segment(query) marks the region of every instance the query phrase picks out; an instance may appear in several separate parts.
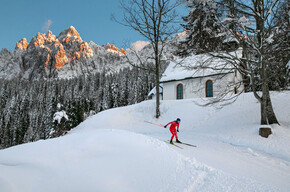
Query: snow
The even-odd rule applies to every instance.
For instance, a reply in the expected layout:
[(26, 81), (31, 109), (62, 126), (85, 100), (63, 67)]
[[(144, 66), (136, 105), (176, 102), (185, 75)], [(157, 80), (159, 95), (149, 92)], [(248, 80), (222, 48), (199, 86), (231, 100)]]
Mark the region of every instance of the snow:
[[(111, 49), (107, 50), (103, 47), (89, 40), (88, 44), (92, 51), (92, 57), (75, 60), (71, 60), (73, 56), (69, 53), (74, 53), (79, 51), (79, 46), (70, 46), (65, 48), (69, 62), (64, 65), (61, 69), (57, 69), (52, 76), (59, 79), (71, 79), (80, 76), (86, 76), (104, 71), (108, 71), (108, 73), (114, 73), (126, 68), (131, 67), (123, 53), (117, 52)], [(18, 77), (21, 79), (30, 79), (34, 80), (45, 79), (49, 76), (49, 71), (43, 71), (42, 64), (36, 61), (40, 60), (30, 55), (38, 55), (38, 57), (45, 61), (47, 58), (47, 54), (42, 53), (36, 48), (32, 46), (26, 50), (15, 49), (17, 50), (9, 51), (3, 47), (0, 53), (0, 78), (7, 79), (11, 79)], [(147, 41), (138, 41), (131, 44), (131, 48), (126, 49), (127, 56), (133, 64), (140, 64), (140, 59), (145, 63), (154, 61), (151, 59), (153, 52), (152, 46)], [(186, 37), (177, 34), (171, 39), (166, 40), (163, 49), (162, 60), (171, 60), (175, 57), (173, 54), (178, 48), (178, 43)], [(62, 39), (72, 35), (67, 31), (73, 26), (63, 31), (60, 34), (57, 38), (62, 42)], [(23, 57), (27, 65), (27, 69), (22, 69), (21, 67), (23, 63)], [(135, 52), (136, 50), (138, 54), (138, 58)], [(76, 34), (72, 36), (77, 37)], [(160, 42), (160, 48), (162, 47)]]
[[(196, 55), (194, 54), (190, 56), (182, 59), (178, 59), (175, 61), (171, 61), (163, 74), (161, 79), (160, 82), (163, 82), (175, 80), (182, 80), (188, 78), (194, 78), (221, 74), (225, 73), (229, 73), (231, 70), (233, 73), (234, 66), (232, 66), (230, 62), (226, 59), (222, 59), (220, 58), (214, 57), (208, 54), (200, 54)], [(241, 49), (239, 49), (235, 52), (233, 52), (228, 55), (224, 55), (224, 56), (229, 57), (235, 57), (240, 58), (241, 56)], [(216, 55), (221, 55), (226, 53), (212, 53)]]
[(133, 49), (138, 52), (139, 51), (140, 51), (146, 46), (150, 44), (150, 42), (146, 41), (137, 41), (133, 43), (131, 43), (131, 49)]
[(265, 41), (270, 44), (274, 42), (274, 38), (273, 40), (274, 34), (272, 34), (267, 38), (266, 37)]
[(57, 109), (59, 110), (64, 106), (60, 103), (57, 104)]
[[(156, 95), (156, 86), (148, 93), (148, 97), (152, 95)], [(159, 93), (162, 93), (163, 91), (163, 86), (162, 82), (159, 86)]]
[(63, 110), (55, 113), (53, 118), (53, 122), (55, 121), (59, 122), (57, 123), (60, 124), (62, 118), (66, 118), (64, 119), (68, 120), (68, 117), (65, 111)]
[[(259, 122), (260, 118), (259, 113), (260, 105), (251, 93), (243, 94), (232, 105), (226, 105), (222, 109), (220, 104), (204, 107), (198, 106), (205, 101), (200, 99), (161, 101), (161, 116), (158, 120), (154, 118), (155, 101), (146, 101), (135, 105), (107, 110), (93, 116), (62, 137), (25, 144), (5, 149), (0, 151), (0, 191), (44, 192), (53, 191), (109, 191), (136, 191), (140, 192), (155, 191), (214, 192), (265, 191), (285, 192), (290, 190), (290, 122), (289, 115), (290, 91), (286, 92), (273, 92), (271, 96), (275, 112), (281, 126), (276, 125), (272, 126), (273, 134), (266, 139), (258, 135)], [(164, 142), (171, 137), (170, 130), (144, 122), (144, 120), (159, 124), (165, 124), (177, 118), (181, 118), (179, 137), (181, 141), (197, 145), (197, 148), (181, 145), (183, 150)]]
[(239, 18), (237, 22), (244, 28), (247, 26), (249, 26), (254, 23), (252, 22), (250, 22), (250, 21), (247, 17), (243, 16)]

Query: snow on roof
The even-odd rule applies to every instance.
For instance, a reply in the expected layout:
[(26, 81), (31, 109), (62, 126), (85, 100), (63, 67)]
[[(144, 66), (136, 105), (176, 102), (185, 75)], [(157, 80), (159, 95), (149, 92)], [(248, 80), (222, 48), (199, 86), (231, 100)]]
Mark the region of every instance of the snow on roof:
[(208, 76), (221, 74), (233, 72), (234, 68), (232, 64), (235, 60), (235, 58), (241, 58), (242, 54), (242, 50), (240, 47), (238, 50), (229, 54), (223, 53), (211, 53), (214, 55), (223, 55), (227, 57), (227, 59), (218, 58), (207, 54), (192, 55), (188, 57), (174, 61), (171, 61), (161, 78), (160, 82), (165, 82), (177, 80), (181, 80), (191, 78), (195, 78)]
[[(156, 95), (156, 87), (155, 87), (148, 93), (148, 97), (152, 95)], [(162, 82), (159, 86), (159, 93), (163, 93), (163, 85)]]

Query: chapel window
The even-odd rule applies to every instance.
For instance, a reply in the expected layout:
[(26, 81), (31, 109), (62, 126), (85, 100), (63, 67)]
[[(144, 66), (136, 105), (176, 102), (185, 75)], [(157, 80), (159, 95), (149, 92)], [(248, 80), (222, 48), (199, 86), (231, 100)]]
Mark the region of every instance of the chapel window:
[(209, 79), (206, 83), (206, 97), (213, 97), (213, 82), (210, 80)]
[(183, 85), (182, 84), (178, 84), (177, 87), (177, 99), (183, 99)]

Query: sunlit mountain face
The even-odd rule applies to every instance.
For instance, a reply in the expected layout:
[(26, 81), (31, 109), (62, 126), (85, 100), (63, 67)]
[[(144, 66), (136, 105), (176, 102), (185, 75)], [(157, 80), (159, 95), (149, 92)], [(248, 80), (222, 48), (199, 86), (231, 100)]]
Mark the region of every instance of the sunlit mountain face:
[(121, 48), (122, 49), (119, 49), (114, 45), (107, 43), (106, 45), (102, 45), (102, 47), (103, 47), (108, 51), (112, 53), (116, 54), (120, 56), (122, 56), (126, 55), (126, 53), (125, 49)]
[(92, 49), (88, 44), (88, 43), (83, 41), (76, 29), (71, 25), (69, 28), (60, 33), (57, 38), (50, 30), (47, 34), (37, 33), (37, 35), (33, 37), (30, 43), (28, 44), (26, 39), (24, 38), (16, 44), (16, 49), (27, 50), (28, 47), (29, 51), (33, 50), (38, 47), (44, 50), (37, 50), (46, 53), (45, 67), (47, 68), (50, 61), (56, 69), (60, 69), (67, 63), (77, 59), (93, 57), (93, 53)]
[(122, 48), (118, 48), (114, 45), (108, 44), (100, 46), (91, 41), (87, 42), (83, 41), (77, 30), (72, 26), (71, 26), (63, 31), (57, 36), (50, 31), (46, 33), (37, 33), (29, 42), (25, 37), (16, 43), (16, 49), (9, 51), (3, 47), (0, 54), (0, 78), (9, 79), (18, 78), (32, 80), (58, 78), (73, 78), (78, 76), (91, 74), (102, 71), (116, 71), (120, 69), (119, 65), (123, 62), (126, 51)]
[[(16, 43), (15, 50), (8, 50), (4, 47), (0, 53), (0, 79), (5, 79), (9, 80), (15, 78), (28, 80), (51, 79), (57, 78), (60, 79), (68, 79), (93, 74), (104, 71), (108, 73), (117, 72), (125, 67), (131, 66), (128, 62), (128, 57), (132, 63), (139, 64), (140, 59), (150, 63), (147, 59), (152, 57), (153, 51), (151, 44), (148, 42), (142, 43), (142, 46), (139, 45), (137, 51), (132, 45), (132, 49), (119, 48), (112, 44), (98, 45), (91, 41), (87, 42), (83, 41), (77, 30), (72, 25), (70, 27), (64, 30), (57, 36), (50, 31), (46, 33), (37, 33), (29, 42), (25, 37)], [(163, 49), (162, 59), (169, 61), (175, 58), (174, 53), (178, 48), (177, 43), (186, 36), (185, 31), (171, 38), (166, 40)], [(136, 46), (139, 41), (131, 44)], [(136, 51), (138, 52), (139, 56), (136, 56)]]

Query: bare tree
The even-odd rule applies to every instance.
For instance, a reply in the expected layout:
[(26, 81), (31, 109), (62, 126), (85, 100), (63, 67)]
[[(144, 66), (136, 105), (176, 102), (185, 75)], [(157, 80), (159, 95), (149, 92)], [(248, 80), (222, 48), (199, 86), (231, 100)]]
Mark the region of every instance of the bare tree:
[(140, 55), (136, 51), (134, 52), (138, 59), (138, 64), (127, 57), (129, 62), (133, 66), (142, 68), (146, 70), (153, 70), (145, 66), (150, 62), (154, 63), (155, 82), (156, 92), (156, 118), (160, 117), (160, 93), (159, 89), (160, 85), (159, 78), (160, 80), (160, 65), (162, 61), (162, 54), (164, 49), (164, 45), (166, 38), (171, 36), (177, 32), (179, 26), (177, 25), (178, 17), (179, 19), (176, 9), (181, 3), (177, 0), (121, 0), (121, 7), (123, 10), (123, 19), (121, 22), (113, 17), (113, 20), (136, 31), (144, 37), (150, 42), (153, 49), (153, 54), (148, 59), (142, 60)]
[[(225, 67), (231, 64), (231, 68), (238, 71), (243, 75), (244, 79), (243, 81), (248, 83), (247, 88), (252, 91), (255, 97), (261, 103), (261, 124), (279, 124), (273, 109), (269, 89), (269, 75), (272, 63), (271, 63), (268, 55), (266, 49), (268, 42), (273, 40), (274, 26), (274, 19), (279, 10), (279, 4), (284, 0), (251, 0), (247, 1), (241, 0), (217, 0), (215, 2), (217, 7), (224, 7), (222, 8), (228, 12), (220, 15), (216, 15), (219, 27), (218, 33), (214, 34), (217, 37), (224, 37), (221, 45), (222, 49), (217, 53), (208, 53), (214, 58), (219, 58), (225, 60), (227, 64)], [(230, 48), (227, 47), (229, 42), (235, 42), (238, 46), (242, 47), (242, 55), (238, 54), (233, 54), (237, 48), (237, 45)], [(195, 2), (200, 3), (211, 2), (213, 5), (213, 0), (199, 1), (201, 0), (190, 0), (187, 2)], [(201, 64), (200, 68), (204, 68), (205, 64)], [(223, 98), (226, 94), (222, 94)], [(236, 82), (240, 84), (242, 82)]]
[[(277, 9), (279, 0), (252, 0), (250, 1), (234, 0), (234, 4), (236, 5), (236, 11), (243, 15), (242, 17), (230, 20), (235, 23), (236, 23), (237, 31), (227, 27), (226, 22), (221, 22), (224, 29), (237, 39), (243, 47), (243, 55), (240, 59), (241, 65), (237, 65), (237, 69), (249, 79), (251, 90), (256, 98), (261, 104), (261, 124), (279, 124), (273, 109), (269, 89), (269, 68), (271, 64), (268, 60), (265, 49), (268, 41), (269, 41), (273, 32), (273, 15), (279, 10)], [(257, 91), (261, 90), (261, 92)]]

